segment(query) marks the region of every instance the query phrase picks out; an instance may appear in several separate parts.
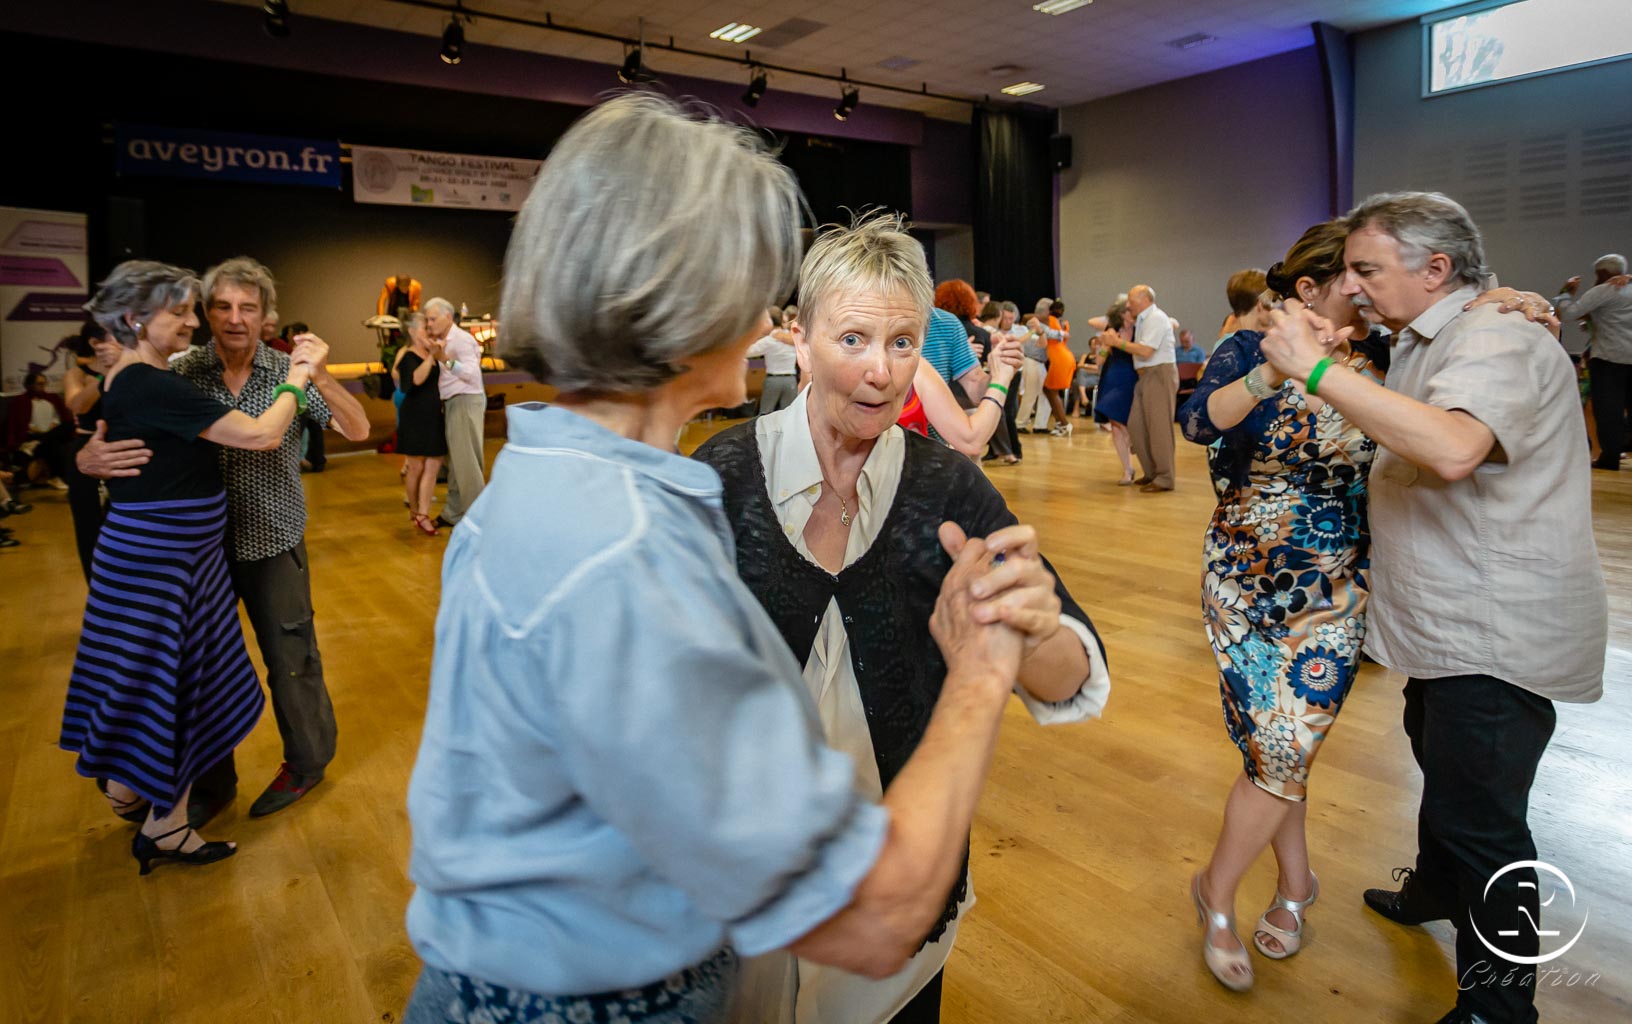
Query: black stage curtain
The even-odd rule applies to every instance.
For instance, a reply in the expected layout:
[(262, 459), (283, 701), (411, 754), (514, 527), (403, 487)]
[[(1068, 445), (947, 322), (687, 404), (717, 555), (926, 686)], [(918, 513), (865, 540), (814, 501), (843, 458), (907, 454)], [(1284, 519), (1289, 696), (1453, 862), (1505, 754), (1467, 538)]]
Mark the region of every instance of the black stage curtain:
[(1354, 204), (1353, 182), (1355, 116), (1355, 81), (1351, 44), (1347, 34), (1329, 24), (1318, 22), (1312, 25), (1321, 67), (1327, 116), (1330, 176), (1329, 181), (1330, 208), (1334, 216), (1347, 212)]
[(1053, 296), (1056, 278), (1053, 246), (1054, 183), (1049, 140), (1054, 128), (1054, 114), (976, 109), (974, 119), (977, 148), (976, 186), (973, 223), (976, 288), (990, 292), (995, 298), (1013, 301), (1025, 312), (1042, 296)]

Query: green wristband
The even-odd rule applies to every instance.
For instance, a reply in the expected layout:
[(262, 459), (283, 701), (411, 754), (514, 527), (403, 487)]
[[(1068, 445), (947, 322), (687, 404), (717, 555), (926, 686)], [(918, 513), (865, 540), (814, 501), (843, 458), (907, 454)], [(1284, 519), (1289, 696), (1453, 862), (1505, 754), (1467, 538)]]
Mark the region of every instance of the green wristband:
[(305, 413), (308, 406), (304, 389), (288, 383), (281, 383), (274, 390), (274, 403), (282, 393), (291, 393), (295, 398), (297, 416)]
[(1007, 386), (994, 382), (988, 384), (988, 389), (996, 389), (1006, 396), (1009, 394), (1009, 390)]
[(1318, 385), (1324, 374), (1335, 362), (1331, 357), (1325, 357), (1317, 362), (1307, 378), (1306, 385), (1306, 390), (1309, 395), (1318, 395)]

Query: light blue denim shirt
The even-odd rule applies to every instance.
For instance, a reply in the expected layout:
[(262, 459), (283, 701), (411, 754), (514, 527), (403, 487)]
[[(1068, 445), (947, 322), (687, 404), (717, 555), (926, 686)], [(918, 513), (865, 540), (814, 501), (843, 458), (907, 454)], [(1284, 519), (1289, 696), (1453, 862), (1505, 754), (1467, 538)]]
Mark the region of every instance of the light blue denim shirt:
[(737, 574), (718, 476), (705, 464), (623, 438), (565, 410), (524, 405), (509, 410), (509, 436), (487, 488), (453, 534), (446, 554), (425, 728), (407, 799), (413, 833), (408, 933), (427, 965), (546, 995), (588, 994), (651, 983), (730, 944), (745, 957), (786, 946), (845, 906), (879, 854), (887, 828), (886, 810), (857, 796), (851, 761), (828, 747), (788, 646)]

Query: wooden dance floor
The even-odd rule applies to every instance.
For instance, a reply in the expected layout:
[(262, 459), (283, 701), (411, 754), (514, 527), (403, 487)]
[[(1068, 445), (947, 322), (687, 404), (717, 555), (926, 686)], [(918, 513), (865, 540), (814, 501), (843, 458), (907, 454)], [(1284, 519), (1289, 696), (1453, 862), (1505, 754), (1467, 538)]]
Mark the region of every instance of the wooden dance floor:
[[(1452, 1005), (1457, 982), (1447, 925), (1403, 929), (1363, 909), (1361, 889), (1390, 883), (1390, 868), (1412, 863), (1419, 779), (1400, 726), (1401, 680), (1371, 666), (1363, 674), (1313, 773), (1309, 844), (1323, 887), (1303, 953), (1277, 964), (1253, 954), (1258, 986), (1247, 996), (1226, 993), (1204, 969), (1186, 883), (1210, 850), (1239, 757), (1223, 729), (1214, 663), (1200, 624), (1200, 545), (1213, 502), (1200, 449), (1181, 442), (1179, 490), (1154, 496), (1119, 487), (1109, 437), (1078, 422), (1073, 439), (1026, 438), (1024, 464), (989, 471), (1022, 520), (1036, 524), (1049, 555), (1106, 639), (1115, 689), (1103, 721), (1042, 730), (1012, 701), (972, 841), (973, 878), (979, 900), (946, 971), (945, 1022), (969, 1022), (1433, 1022)], [(325, 782), (287, 812), (251, 821), (246, 810), (278, 768), (281, 747), (270, 709), (239, 754), (239, 799), (208, 831), (242, 844), (236, 858), (206, 868), (165, 867), (142, 879), (129, 853), (131, 832), (55, 744), (85, 596), (63, 499), (30, 490), (35, 512), (7, 520), (24, 543), (0, 557), (0, 1022), (361, 1024), (398, 1021), (419, 965), (403, 931), (410, 836), (403, 800), (423, 720), (444, 537), (427, 539), (409, 526), (393, 457), (332, 456), (327, 473), (307, 478), (312, 576), (320, 642), (339, 723), (339, 753)], [(1531, 818), (1541, 856), (1574, 881), (1576, 901), (1561, 891), (1542, 923), (1570, 934), (1586, 919), (1579, 943), (1544, 968), (1539, 1003), (1543, 1021), (1591, 1024), (1632, 1018), (1632, 475), (1594, 473), (1596, 532), (1612, 595), (1607, 697), (1596, 706), (1558, 705), (1558, 725), (1532, 794)], [(1267, 853), (1243, 885), (1239, 928), (1248, 935), (1275, 886)]]

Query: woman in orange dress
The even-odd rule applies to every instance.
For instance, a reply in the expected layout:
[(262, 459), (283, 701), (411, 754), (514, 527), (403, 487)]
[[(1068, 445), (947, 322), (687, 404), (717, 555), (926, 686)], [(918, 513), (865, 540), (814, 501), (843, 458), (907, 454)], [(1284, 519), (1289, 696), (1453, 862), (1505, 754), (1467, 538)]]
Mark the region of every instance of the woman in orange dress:
[(1043, 391), (1056, 424), (1052, 432), (1058, 436), (1070, 436), (1073, 427), (1067, 418), (1062, 399), (1065, 390), (1070, 387), (1074, 375), (1076, 360), (1068, 345), (1070, 333), (1069, 321), (1063, 319), (1064, 303), (1056, 299), (1049, 307), (1047, 346), (1048, 368), (1043, 387)]

